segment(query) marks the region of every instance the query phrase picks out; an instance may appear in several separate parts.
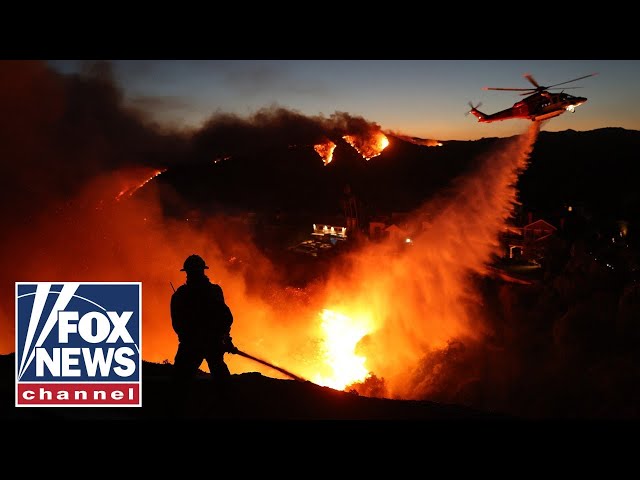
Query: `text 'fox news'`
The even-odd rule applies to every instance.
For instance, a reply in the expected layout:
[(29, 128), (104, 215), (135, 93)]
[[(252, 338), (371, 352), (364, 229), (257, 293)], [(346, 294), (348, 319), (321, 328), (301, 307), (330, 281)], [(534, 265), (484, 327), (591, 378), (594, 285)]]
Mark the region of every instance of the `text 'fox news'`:
[(141, 406), (141, 282), (16, 282), (16, 406), (106, 406)]

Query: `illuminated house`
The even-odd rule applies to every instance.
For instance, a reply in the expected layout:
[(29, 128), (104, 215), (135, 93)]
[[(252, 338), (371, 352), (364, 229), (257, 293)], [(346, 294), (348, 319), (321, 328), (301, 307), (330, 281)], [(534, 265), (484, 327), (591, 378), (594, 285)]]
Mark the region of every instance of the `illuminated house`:
[(321, 254), (329, 254), (334, 253), (335, 247), (339, 242), (344, 242), (347, 238), (347, 228), (342, 226), (336, 226), (324, 224), (313, 224), (313, 230), (311, 234), (311, 239), (306, 240), (288, 248), (289, 251), (306, 254), (312, 257), (317, 257)]
[(334, 237), (340, 240), (346, 240), (347, 236), (347, 227), (339, 226), (335, 226), (323, 224), (313, 224), (313, 228), (312, 235), (319, 238), (328, 237), (326, 238)]
[(505, 246), (505, 256), (511, 259), (520, 257), (528, 259), (538, 259), (544, 256), (544, 248), (546, 244), (546, 240), (556, 232), (557, 228), (545, 220), (539, 219), (528, 224), (523, 227), (507, 226), (501, 237)]

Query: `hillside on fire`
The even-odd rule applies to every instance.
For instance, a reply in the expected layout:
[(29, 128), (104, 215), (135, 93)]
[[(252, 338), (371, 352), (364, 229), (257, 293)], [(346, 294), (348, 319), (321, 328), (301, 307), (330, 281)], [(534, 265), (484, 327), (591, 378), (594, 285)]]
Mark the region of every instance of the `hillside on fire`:
[[(289, 145), (271, 146), (230, 156), (215, 158), (214, 147), (199, 161), (172, 168), (156, 179), (168, 212), (184, 214), (190, 211), (242, 210), (264, 215), (280, 213), (291, 216), (344, 214), (342, 202), (346, 185), (356, 197), (363, 217), (416, 210), (425, 200), (449, 187), (453, 179), (472, 169), (481, 156), (507, 140), (499, 138), (485, 138), (474, 141), (452, 141), (418, 144), (388, 133), (388, 144), (377, 157), (367, 160), (345, 140), (338, 138), (332, 152), (332, 161), (326, 165), (311, 145)], [(635, 153), (640, 146), (640, 132), (615, 127), (584, 132), (540, 132), (530, 156), (529, 166), (518, 178), (519, 201), (528, 209), (545, 214), (552, 214), (572, 203), (602, 217), (636, 215), (640, 202), (631, 173), (637, 161)], [(276, 121), (283, 112), (271, 112), (270, 117)]]
[[(503, 416), (531, 418), (640, 418), (640, 247), (637, 233), (640, 202), (634, 171), (640, 144), (640, 131), (610, 128), (587, 131), (545, 132), (545, 123), (523, 122), (520, 135), (465, 141), (419, 138), (388, 130), (373, 120), (343, 112), (312, 116), (281, 107), (268, 107), (246, 116), (214, 111), (199, 128), (184, 130), (157, 125), (127, 102), (106, 65), (99, 63), (81, 74), (61, 75), (39, 62), (0, 64), (0, 156), (5, 187), (0, 190), (0, 213), (5, 223), (0, 254), (0, 346), (5, 404), (13, 399), (13, 354), (16, 343), (16, 282), (141, 282), (142, 290), (143, 415), (164, 416), (163, 402), (178, 343), (168, 308), (173, 290), (184, 283), (183, 261), (194, 253), (206, 260), (210, 280), (220, 285), (233, 315), (231, 334), (237, 348), (299, 376), (304, 382), (291, 381), (282, 372), (239, 355), (225, 355), (236, 388), (231, 394), (238, 418), (467, 418)], [(196, 416), (217, 416), (221, 410), (208, 406), (221, 400), (201, 381), (191, 391)]]

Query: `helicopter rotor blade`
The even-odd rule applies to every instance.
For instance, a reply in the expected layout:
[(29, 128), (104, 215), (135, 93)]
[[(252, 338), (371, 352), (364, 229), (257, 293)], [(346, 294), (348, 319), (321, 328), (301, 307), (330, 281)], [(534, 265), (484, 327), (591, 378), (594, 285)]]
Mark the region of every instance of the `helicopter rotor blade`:
[(552, 85), (545, 88), (550, 88), (554, 87), (575, 81), (590, 77), (597, 75), (599, 73), (593, 73), (588, 75), (587, 75), (570, 80)]
[[(591, 74), (575, 78), (574, 79), (559, 83), (548, 86), (542, 86), (535, 80), (531, 74), (527, 74), (523, 75), (535, 88), (516, 88), (494, 87), (483, 87), (483, 90), (513, 91), (518, 91), (525, 92), (520, 95), (525, 95), (543, 91), (557, 87), (560, 85), (562, 85), (593, 76), (598, 75), (598, 73)], [(583, 88), (581, 87), (564, 87), (567, 88)]]
[(536, 87), (536, 89), (544, 88), (545, 87), (541, 87), (533, 77), (532, 75), (527, 73), (522, 76), (525, 78)]
[(574, 87), (551, 87), (545, 88), (538, 90), (531, 90), (531, 91), (520, 94), (522, 96), (533, 94), (537, 92), (547, 92), (550, 90), (561, 90), (563, 91), (568, 89), (572, 89), (585, 88), (581, 86), (576, 86)]
[(511, 91), (535, 91), (529, 88), (509, 88), (489, 87), (483, 87), (483, 90), (492, 90)]

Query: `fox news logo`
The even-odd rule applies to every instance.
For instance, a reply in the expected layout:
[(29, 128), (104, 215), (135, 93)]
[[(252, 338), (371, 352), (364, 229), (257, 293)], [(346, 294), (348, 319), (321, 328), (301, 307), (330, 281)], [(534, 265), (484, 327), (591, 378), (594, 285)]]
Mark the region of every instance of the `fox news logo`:
[(141, 406), (141, 282), (16, 282), (16, 406)]

